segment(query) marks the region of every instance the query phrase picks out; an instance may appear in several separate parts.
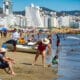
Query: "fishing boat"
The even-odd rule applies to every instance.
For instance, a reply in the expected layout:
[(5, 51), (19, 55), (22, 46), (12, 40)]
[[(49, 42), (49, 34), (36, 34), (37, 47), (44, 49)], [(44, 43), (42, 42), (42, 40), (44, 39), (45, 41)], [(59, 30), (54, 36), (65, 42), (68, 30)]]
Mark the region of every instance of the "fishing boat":
[[(16, 51), (27, 52), (35, 53), (37, 51), (37, 47), (33, 45), (35, 45), (35, 42), (29, 42), (26, 44), (17, 44), (16, 47)], [(14, 48), (12, 40), (10, 40), (4, 43), (6, 44), (8, 49), (10, 50), (14, 50)]]

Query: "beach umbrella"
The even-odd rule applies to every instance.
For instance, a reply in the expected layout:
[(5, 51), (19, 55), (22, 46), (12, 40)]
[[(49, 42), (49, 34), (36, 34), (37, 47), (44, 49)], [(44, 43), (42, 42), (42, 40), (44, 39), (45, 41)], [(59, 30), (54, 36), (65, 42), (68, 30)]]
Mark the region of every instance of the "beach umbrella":
[(5, 27), (1, 27), (0, 30), (2, 31), (6, 31), (9, 30)]
[(2, 27), (0, 27), (0, 32), (2, 29)]

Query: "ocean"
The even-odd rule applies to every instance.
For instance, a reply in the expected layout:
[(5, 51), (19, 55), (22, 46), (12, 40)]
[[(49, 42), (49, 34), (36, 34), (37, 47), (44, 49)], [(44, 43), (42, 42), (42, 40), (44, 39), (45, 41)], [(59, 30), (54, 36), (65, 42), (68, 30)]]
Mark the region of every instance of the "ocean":
[(60, 50), (58, 54), (59, 54), (59, 59), (58, 70), (58, 74), (60, 77), (56, 80), (80, 80), (80, 35), (68, 34), (69, 35), (64, 35), (66, 36), (59, 38), (61, 39)]

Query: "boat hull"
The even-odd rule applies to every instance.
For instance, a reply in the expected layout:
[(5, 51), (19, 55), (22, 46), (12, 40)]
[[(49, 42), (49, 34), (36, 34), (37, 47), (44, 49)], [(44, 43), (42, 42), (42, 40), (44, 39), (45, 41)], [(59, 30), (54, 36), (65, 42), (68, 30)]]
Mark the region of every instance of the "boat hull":
[[(37, 50), (32, 46), (25, 45), (21, 45), (17, 44), (16, 47), (16, 51), (27, 52), (36, 53)], [(9, 50), (14, 50), (14, 46), (11, 44), (6, 44)]]

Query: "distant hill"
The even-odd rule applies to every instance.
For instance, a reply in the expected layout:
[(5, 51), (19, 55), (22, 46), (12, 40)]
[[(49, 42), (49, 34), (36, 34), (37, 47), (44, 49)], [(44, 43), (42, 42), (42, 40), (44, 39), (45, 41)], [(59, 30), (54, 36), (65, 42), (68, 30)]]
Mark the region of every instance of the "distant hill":
[(45, 10), (51, 12), (57, 12), (55, 11), (45, 7), (39, 7), (43, 10)]
[(40, 7), (41, 9), (49, 12), (56, 12), (57, 16), (67, 15), (71, 15), (80, 16), (80, 10), (67, 11), (60, 11), (58, 12), (54, 10), (52, 10), (48, 8), (42, 7)]
[[(14, 11), (13, 14), (19, 14), (24, 16), (25, 15), (25, 11)], [(39, 7), (44, 11), (52, 12), (56, 12), (56, 11), (43, 7)]]
[(25, 15), (25, 11), (14, 11), (13, 14), (19, 15), (17, 14), (22, 15), (24, 16)]
[(67, 15), (71, 15), (80, 16), (80, 11), (79, 10), (75, 10), (73, 11), (65, 11), (57, 12), (61, 15), (63, 15), (63, 14)]

